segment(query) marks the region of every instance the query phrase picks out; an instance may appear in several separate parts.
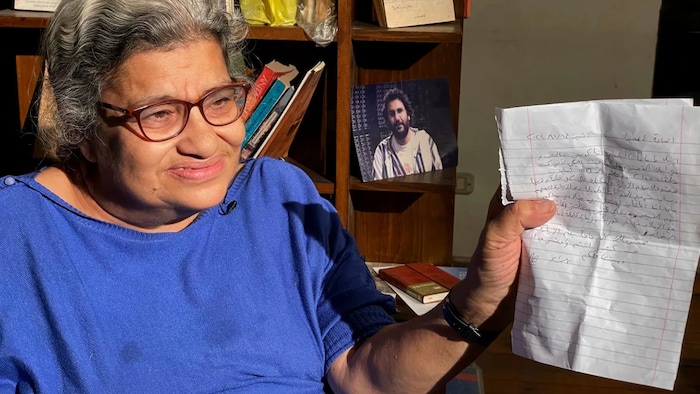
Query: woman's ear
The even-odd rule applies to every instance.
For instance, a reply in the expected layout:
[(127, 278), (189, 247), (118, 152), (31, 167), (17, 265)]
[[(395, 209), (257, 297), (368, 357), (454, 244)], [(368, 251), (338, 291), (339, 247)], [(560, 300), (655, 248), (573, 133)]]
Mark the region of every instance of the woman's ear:
[(89, 162), (94, 163), (97, 161), (97, 157), (92, 140), (83, 140), (78, 146), (79, 149), (83, 157)]

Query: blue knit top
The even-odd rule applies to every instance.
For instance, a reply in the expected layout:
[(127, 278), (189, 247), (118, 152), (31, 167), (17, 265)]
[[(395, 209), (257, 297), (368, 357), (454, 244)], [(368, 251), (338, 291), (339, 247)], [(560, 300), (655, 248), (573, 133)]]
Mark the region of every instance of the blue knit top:
[(0, 392), (172, 393), (177, 392), (322, 393), (328, 368), (341, 352), (392, 322), (393, 300), (378, 292), (352, 238), (345, 232), (332, 205), (319, 195), (311, 181), (298, 168), (278, 160), (259, 159), (246, 162), (220, 205), (202, 212), (194, 222), (180, 232), (144, 233), (88, 217), (33, 180), (37, 173), (0, 179)]

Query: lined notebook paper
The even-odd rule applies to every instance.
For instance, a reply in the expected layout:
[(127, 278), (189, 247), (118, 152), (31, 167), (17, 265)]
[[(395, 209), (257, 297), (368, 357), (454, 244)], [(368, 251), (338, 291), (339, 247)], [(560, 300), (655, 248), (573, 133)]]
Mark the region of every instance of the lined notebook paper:
[(547, 198), (557, 202), (557, 215), (544, 226), (526, 231), (523, 236), (525, 251), (521, 269), (512, 337), (514, 353), (544, 363), (598, 376), (672, 390), (676, 378), (698, 260), (700, 243), (700, 108), (692, 107), (691, 101), (658, 99), (581, 102), (501, 109), (496, 114), (501, 144), (500, 154), (503, 200)]

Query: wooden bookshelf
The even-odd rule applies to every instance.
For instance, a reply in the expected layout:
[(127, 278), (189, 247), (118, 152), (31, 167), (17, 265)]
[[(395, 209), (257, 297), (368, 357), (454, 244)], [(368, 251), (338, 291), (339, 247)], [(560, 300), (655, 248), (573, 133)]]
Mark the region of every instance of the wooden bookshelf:
[(282, 41), (312, 41), (306, 34), (303, 29), (297, 26), (280, 27), (260, 26), (250, 26), (248, 36), (251, 39)]
[(462, 27), (461, 23), (457, 22), (444, 23), (432, 25), (387, 29), (367, 22), (355, 21), (353, 24), (353, 29), (352, 36), (354, 40), (363, 41), (380, 41), (401, 42), (418, 43), (422, 42), (435, 43), (451, 42), (454, 43), (461, 43), (462, 39)]
[(50, 18), (53, 13), (44, 12), (22, 11), (7, 9), (2, 9), (0, 12), (0, 28), (32, 28), (39, 29), (47, 27)]
[[(439, 77), (447, 77), (450, 85), (450, 106), (456, 133), (458, 125), (462, 30), (462, 18), (450, 23), (391, 29), (381, 28), (368, 17), (371, 13), (371, 3), (352, 0), (338, 0), (336, 9), (338, 29), (335, 39), (326, 47), (317, 46), (300, 27), (250, 26), (246, 54), (253, 66), (259, 67), (273, 59), (293, 64), (303, 73), (320, 59), (326, 62), (326, 74), (301, 124), (290, 153), (289, 161), (303, 169), (314, 182), (319, 192), (333, 202), (344, 225), (355, 237), (362, 253), (368, 260), (394, 262), (424, 261), (439, 264), (450, 264), (452, 260), (455, 170), (451, 169), (374, 182), (360, 182), (354, 166), (354, 149), (352, 139), (350, 105), (352, 87), (356, 85)], [(16, 75), (17, 91), (3, 93), (20, 102), (16, 108), (10, 108), (18, 119), (3, 118), (17, 131), (23, 129), (40, 64), (37, 54), (39, 33), (47, 26), (51, 13), (16, 11), (6, 1), (0, 5), (0, 38), (15, 40), (10, 53), (2, 57), (3, 73)], [(464, 4), (462, 0), (455, 0), (455, 15), (462, 15)]]
[(420, 192), (443, 192), (447, 193), (454, 192), (455, 182), (455, 168), (451, 168), (443, 170), (414, 174), (403, 177), (367, 182), (363, 182), (359, 179), (351, 176), (350, 185), (350, 190), (378, 191), (395, 192), (407, 192), (411, 193)]

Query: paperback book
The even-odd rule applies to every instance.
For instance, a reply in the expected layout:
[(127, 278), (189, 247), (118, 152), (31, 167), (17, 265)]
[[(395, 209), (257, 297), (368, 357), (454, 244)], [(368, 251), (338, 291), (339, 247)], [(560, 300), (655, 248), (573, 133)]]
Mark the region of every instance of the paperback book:
[(262, 141), (252, 157), (266, 156), (276, 158), (282, 158), (287, 157), (289, 150), (298, 130), (300, 124), (304, 116), (325, 68), (325, 62), (320, 61), (306, 72), (303, 78), (296, 87), (294, 92), (272, 129)]
[(272, 130), (273, 127), (277, 122), (289, 103), (291, 98), (296, 90), (295, 86), (290, 86), (279, 99), (271, 111), (253, 134), (249, 140), (245, 143), (241, 153), (241, 158), (244, 160), (254, 155), (258, 150), (261, 144)]
[(285, 82), (280, 79), (276, 79), (272, 85), (254, 110), (249, 119), (245, 123), (245, 137), (243, 142), (244, 146), (250, 139), (253, 134), (257, 132), (258, 129), (273, 109), (282, 96), (287, 90), (289, 87), (289, 83)]
[(274, 60), (265, 65), (256, 78), (248, 95), (244, 109), (241, 117), (246, 123), (262, 99), (273, 84), (278, 79), (282, 79), (287, 85), (298, 75), (298, 71), (295, 66), (282, 64), (278, 61)]

